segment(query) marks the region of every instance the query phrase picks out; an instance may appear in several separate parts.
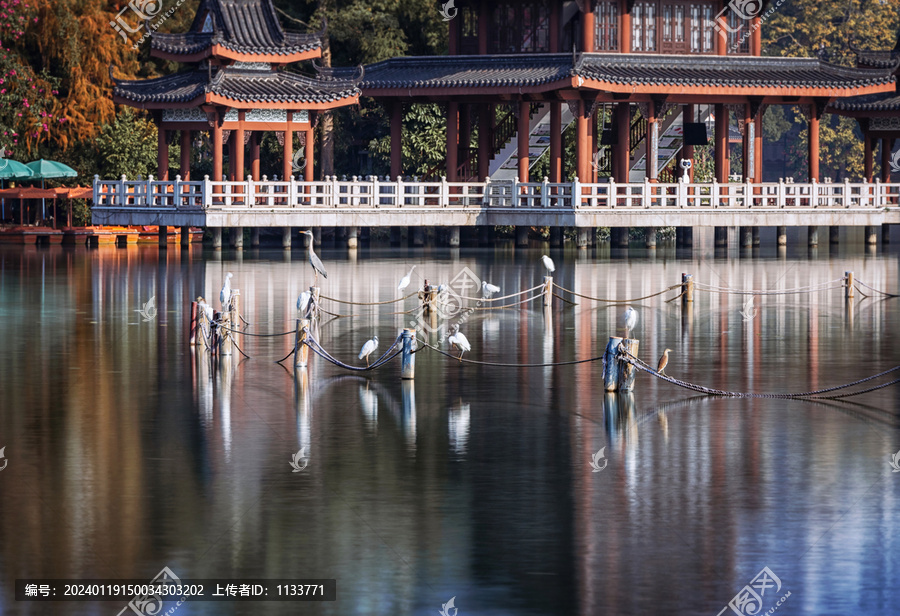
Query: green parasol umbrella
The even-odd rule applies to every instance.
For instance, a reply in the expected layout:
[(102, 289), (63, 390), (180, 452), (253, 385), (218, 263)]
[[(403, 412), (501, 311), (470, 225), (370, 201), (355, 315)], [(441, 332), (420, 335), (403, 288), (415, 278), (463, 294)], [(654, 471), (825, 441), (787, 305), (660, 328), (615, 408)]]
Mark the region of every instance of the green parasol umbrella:
[[(65, 164), (54, 161), (41, 159), (25, 165), (34, 173), (31, 179), (35, 180), (40, 178), (42, 182), (42, 188), (44, 188), (44, 178), (78, 177), (78, 173), (73, 169)], [(42, 217), (45, 217), (45, 200), (42, 198)]]
[[(28, 178), (34, 175), (32, 171), (26, 164), (0, 157), (0, 186), (3, 186), (6, 179), (15, 179)], [(0, 208), (0, 220), (5, 220), (5, 197)]]

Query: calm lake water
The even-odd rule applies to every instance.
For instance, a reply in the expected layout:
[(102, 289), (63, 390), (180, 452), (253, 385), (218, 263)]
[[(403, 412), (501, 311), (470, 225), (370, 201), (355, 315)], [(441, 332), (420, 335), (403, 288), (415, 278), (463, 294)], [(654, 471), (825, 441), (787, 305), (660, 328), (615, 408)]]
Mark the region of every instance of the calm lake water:
[[(530, 368), (466, 365), (426, 349), (416, 355), (416, 379), (401, 383), (399, 358), (373, 372), (348, 372), (313, 356), (304, 376), (274, 362), (291, 351), (293, 337), (239, 337), (245, 353), (215, 365), (187, 344), (186, 306), (199, 295), (216, 299), (226, 272), (233, 272), (249, 333), (276, 334), (294, 329), (296, 295), (313, 282), (304, 251), (247, 250), (242, 254), (178, 248), (25, 249), (0, 247), (0, 464), (0, 574), (0, 614), (120, 614), (127, 602), (15, 602), (14, 581), (27, 578), (153, 579), (165, 566), (181, 578), (337, 579), (337, 601), (322, 603), (183, 603), (178, 616), (248, 614), (435, 615), (454, 597), (449, 615), (733, 614), (728, 604), (749, 585), (764, 603), (735, 603), (742, 614), (765, 613), (783, 599), (777, 614), (897, 615), (900, 606), (900, 477), (888, 463), (900, 447), (900, 386), (842, 400), (712, 399), (639, 373), (633, 394), (604, 394), (601, 362)], [(853, 381), (899, 365), (900, 299), (860, 298), (848, 312), (841, 288), (809, 294), (749, 297), (698, 290), (690, 312), (670, 300), (677, 291), (637, 302), (640, 356), (653, 366), (665, 347), (672, 349), (667, 375), (713, 388), (764, 393), (815, 390)], [(553, 250), (557, 284), (587, 296), (624, 299), (649, 295), (679, 282), (683, 271), (714, 287), (771, 290), (829, 283), (849, 270), (872, 287), (898, 292), (898, 254), (846, 243), (810, 253), (803, 244), (780, 255), (774, 246), (729, 258), (662, 245), (654, 251)], [(541, 284), (541, 249), (360, 248), (355, 254), (329, 245), (319, 249), (330, 276), (319, 282), (324, 296), (360, 303), (396, 299), (398, 280), (415, 264), (412, 287), (451, 280), (465, 269), (511, 293)], [(621, 308), (578, 298), (575, 307), (556, 299), (548, 320), (538, 301), (509, 310), (475, 311), (461, 327), (474, 349), (463, 357), (494, 363), (551, 363), (598, 357), (610, 335), (621, 335)], [(384, 352), (413, 318), (416, 299), (373, 307), (322, 302), (326, 311), (357, 316), (321, 321), (318, 336), (329, 353), (354, 366), (362, 343), (377, 333)], [(294, 473), (290, 461), (303, 448), (305, 469)]]

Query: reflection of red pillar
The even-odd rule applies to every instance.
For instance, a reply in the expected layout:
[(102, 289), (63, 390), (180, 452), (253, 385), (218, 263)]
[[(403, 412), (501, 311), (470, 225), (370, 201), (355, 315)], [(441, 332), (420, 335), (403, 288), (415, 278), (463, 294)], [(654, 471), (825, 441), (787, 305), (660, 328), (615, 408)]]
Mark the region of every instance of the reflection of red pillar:
[(390, 110), (391, 142), (391, 172), (390, 170), (391, 179), (395, 179), (402, 174), (402, 122), (403, 118), (402, 105), (399, 101), (391, 104)]
[(529, 143), (530, 103), (524, 100), (519, 102), (519, 112), (517, 134), (518, 140), (517, 144), (518, 154), (518, 173), (520, 182), (529, 182)]
[(446, 132), (447, 136), (446, 176), (449, 181), (456, 181), (457, 177), (458, 159), (459, 103), (450, 102), (448, 103), (447, 126)]
[(168, 160), (169, 156), (167, 138), (166, 140), (167, 131), (160, 126), (158, 130), (158, 179), (164, 181), (168, 180), (169, 171)]
[(183, 181), (190, 180), (191, 145), (191, 131), (187, 130), (182, 130), (181, 133), (180, 145), (181, 149), (180, 158), (180, 174)]
[(561, 111), (561, 102), (550, 102), (550, 169), (549, 182), (561, 182), (562, 172), (562, 158)]
[(810, 181), (817, 181), (820, 179), (819, 172), (819, 116), (814, 102), (810, 107), (810, 111), (808, 127), (809, 165), (809, 177)]

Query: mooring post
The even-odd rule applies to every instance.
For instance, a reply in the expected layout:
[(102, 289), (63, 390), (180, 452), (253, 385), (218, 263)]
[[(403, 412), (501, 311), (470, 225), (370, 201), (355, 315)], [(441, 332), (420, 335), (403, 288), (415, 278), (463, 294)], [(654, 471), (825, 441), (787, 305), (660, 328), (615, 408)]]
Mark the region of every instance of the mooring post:
[(233, 329), (233, 322), (231, 319), (232, 311), (230, 310), (221, 312), (219, 318), (220, 322), (218, 339), (219, 343), (219, 354), (222, 356), (230, 356), (232, 353), (232, 340), (231, 329)]
[(610, 392), (617, 391), (618, 384), (618, 364), (616, 357), (619, 344), (624, 340), (620, 337), (610, 337), (604, 355), (604, 370), (603, 374), (604, 384), (604, 390)]
[(415, 373), (415, 359), (414, 355), (415, 347), (415, 334), (416, 330), (412, 328), (403, 329), (402, 336), (401, 375), (401, 379), (414, 379)]
[(222, 313), (218, 311), (213, 311), (213, 323), (210, 323), (210, 349), (213, 354), (218, 354), (219, 348), (219, 337), (220, 339), (219, 325), (222, 319)]
[(318, 318), (319, 308), (320, 288), (311, 286), (309, 290), (312, 297), (312, 307), (310, 311), (308, 311), (309, 318)]
[(295, 347), (294, 351), (295, 363), (295, 368), (305, 368), (308, 364), (308, 343), (307, 345), (308, 330), (310, 323), (310, 319), (297, 319), (296, 326)]
[(851, 270), (844, 273), (846, 278), (845, 283), (845, 299), (854, 299), (854, 274)]
[(233, 289), (230, 304), (230, 319), (232, 328), (236, 328), (239, 323), (240, 317), (240, 289)]
[(189, 329), (189, 346), (195, 346), (196, 344), (197, 318), (198, 312), (198, 305), (196, 301), (192, 301), (190, 306)]
[[(617, 390), (620, 392), (628, 392), (633, 391), (635, 377), (637, 372), (633, 365), (628, 360), (620, 359), (618, 369)], [(637, 357), (639, 346), (639, 341), (635, 339), (626, 339), (621, 342), (625, 351), (631, 354), (632, 356)]]
[(693, 301), (694, 282), (692, 274), (682, 273), (682, 304), (686, 304)]
[(543, 306), (550, 306), (552, 303), (552, 298), (553, 276), (544, 276), (543, 302)]

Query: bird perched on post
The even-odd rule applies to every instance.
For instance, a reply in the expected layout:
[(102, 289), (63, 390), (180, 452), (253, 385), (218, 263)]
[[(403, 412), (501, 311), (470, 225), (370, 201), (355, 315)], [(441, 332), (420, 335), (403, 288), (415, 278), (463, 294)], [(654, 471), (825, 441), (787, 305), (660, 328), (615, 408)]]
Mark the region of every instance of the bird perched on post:
[(297, 311), (305, 317), (308, 313), (308, 308), (309, 308), (312, 297), (311, 293), (308, 291), (303, 291), (299, 296), (297, 302)]
[(500, 292), (500, 287), (491, 284), (485, 281), (482, 281), (482, 291), (483, 297), (489, 299), (493, 293)]
[(229, 272), (226, 275), (224, 284), (220, 293), (220, 300), (223, 311), (228, 311), (230, 308), (232, 293), (230, 280), (233, 276), (233, 273)]
[(408, 274), (405, 275), (400, 281), (398, 287), (398, 291), (401, 292), (408, 287), (411, 281), (411, 277), (414, 269), (415, 269), (416, 265), (413, 265)]
[(459, 348), (460, 352), (458, 359), (461, 363), (462, 352), (471, 351), (471, 346), (465, 335), (460, 332), (458, 323), (452, 326), (452, 333), (448, 339), (452, 347)]
[(313, 232), (311, 230), (307, 230), (302, 232), (310, 238), (308, 249), (308, 260), (315, 273), (314, 287), (316, 284), (318, 275), (320, 274), (327, 279), (327, 273), (322, 262), (315, 253), (313, 248), (314, 240)]
[(628, 306), (623, 314), (623, 319), (625, 330), (625, 338), (629, 338), (630, 333), (634, 328), (637, 322), (638, 314), (636, 310), (630, 306)]
[(378, 337), (373, 335), (373, 338), (367, 341), (363, 346), (358, 356), (358, 359), (366, 358), (367, 368), (369, 365), (369, 355), (375, 351), (378, 347)]
[(206, 319), (208, 323), (213, 323), (213, 311), (212, 307), (208, 304), (202, 296), (198, 296), (196, 300), (198, 307), (203, 315)]
[(666, 348), (663, 354), (660, 358), (658, 362), (657, 371), (660, 375), (664, 374), (664, 370), (667, 365), (669, 359), (668, 355), (671, 349)]
[(555, 265), (553, 261), (550, 257), (546, 255), (542, 255), (541, 260), (548, 273), (548, 275), (553, 273), (555, 270)]

